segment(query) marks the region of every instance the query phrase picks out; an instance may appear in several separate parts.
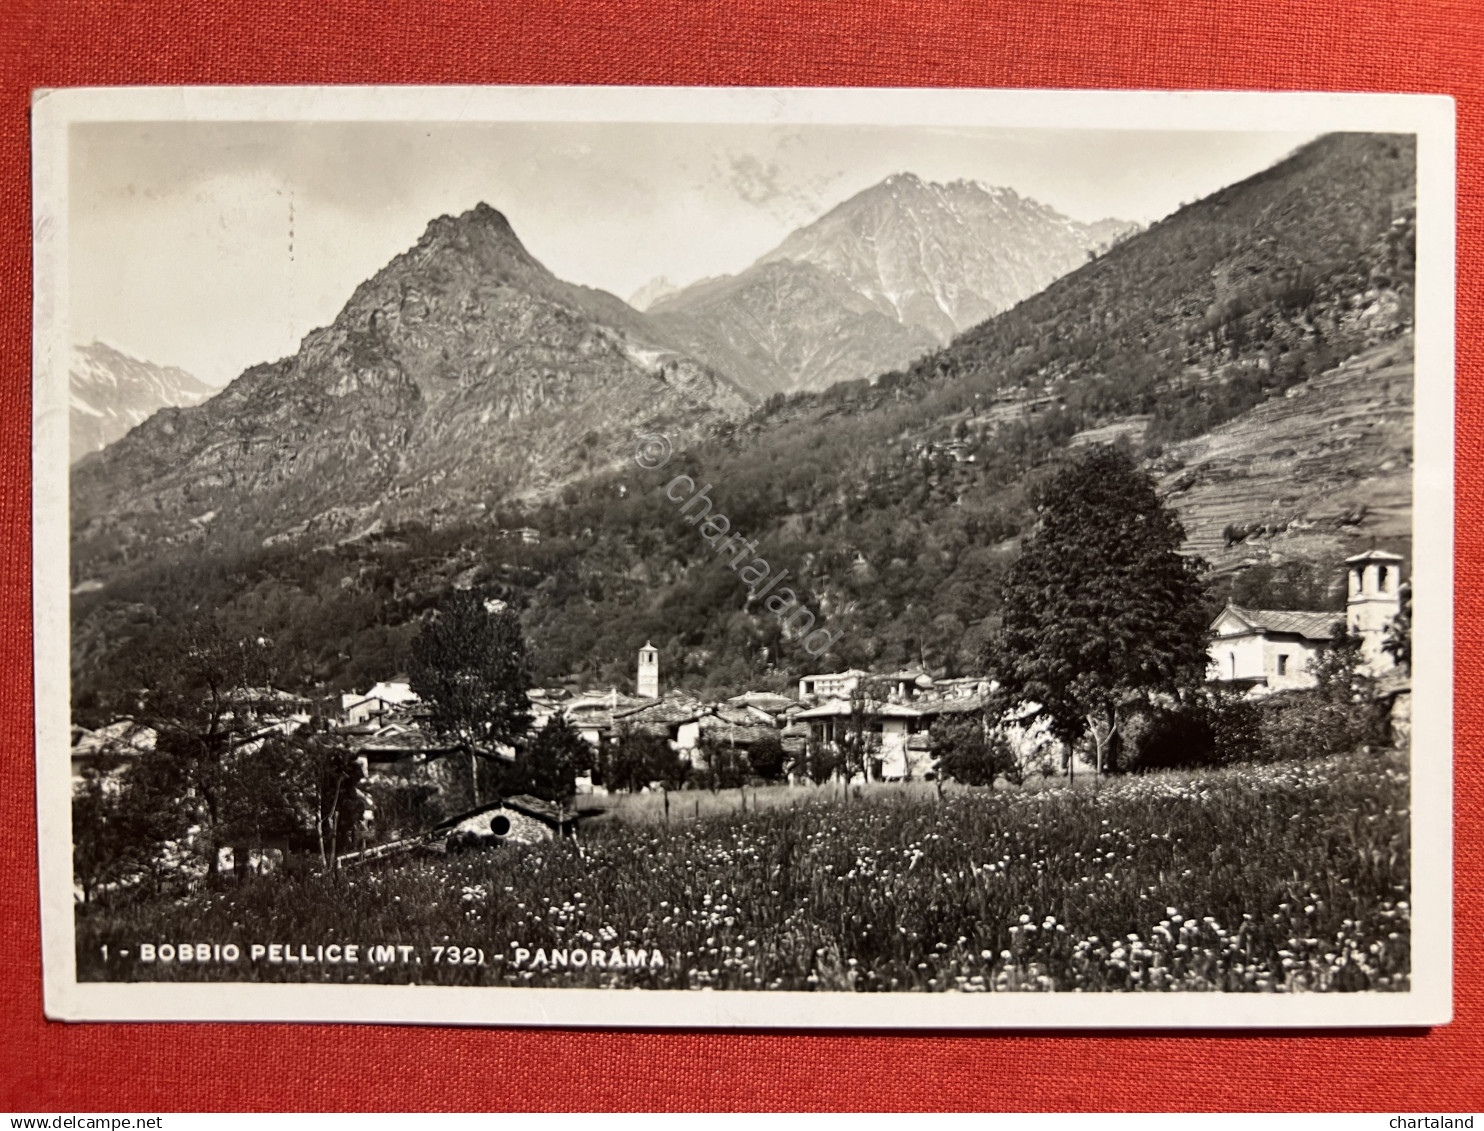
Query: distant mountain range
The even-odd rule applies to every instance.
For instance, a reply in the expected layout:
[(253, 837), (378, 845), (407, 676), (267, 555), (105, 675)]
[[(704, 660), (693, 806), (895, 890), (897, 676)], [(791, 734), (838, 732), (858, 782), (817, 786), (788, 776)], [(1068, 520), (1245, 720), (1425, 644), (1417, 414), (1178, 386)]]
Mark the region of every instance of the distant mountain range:
[(271, 537), (315, 531), (338, 536), (411, 515), (471, 518), (508, 500), (538, 497), (619, 462), (640, 432), (665, 431), (676, 444), (740, 419), (763, 397), (879, 374), (930, 351), (968, 321), (1009, 304), (1086, 259), (1089, 251), (1130, 228), (1127, 224), (1080, 225), (1007, 189), (986, 190), (965, 181), (941, 187), (901, 174), (857, 195), (799, 231), (741, 275), (704, 281), (678, 292), (660, 278), (633, 296), (650, 307), (641, 313), (610, 294), (561, 281), (529, 254), (503, 215), (487, 205), (431, 223), (419, 243), (359, 288), (331, 326), (309, 334), (295, 357), (251, 368), (199, 411), (184, 391), (156, 395), (131, 425), (161, 407), (177, 406), (76, 474), (73, 501), (81, 535), (130, 540), (139, 529), (194, 539), (200, 514), (234, 513), (236, 530)]
[(69, 363), (70, 409), (70, 437), (69, 458), (72, 463), (107, 446), (162, 408), (198, 404), (217, 392), (180, 368), (159, 366), (130, 356), (105, 343), (95, 341), (86, 346), (73, 346)]
[(1118, 219), (1084, 225), (1007, 188), (986, 188), (974, 182), (931, 183), (905, 172), (862, 191), (794, 233), (742, 274), (705, 280), (669, 294), (650, 286), (640, 293), (652, 315), (699, 356), (730, 372), (759, 395), (815, 389), (899, 368), (975, 324), (1005, 310), (1138, 229)]

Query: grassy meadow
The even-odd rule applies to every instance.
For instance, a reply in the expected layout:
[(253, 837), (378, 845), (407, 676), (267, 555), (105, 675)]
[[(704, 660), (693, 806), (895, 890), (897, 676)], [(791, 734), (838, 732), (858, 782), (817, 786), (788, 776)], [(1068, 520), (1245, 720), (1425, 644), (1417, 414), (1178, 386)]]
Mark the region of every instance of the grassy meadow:
[[(97, 980), (265, 980), (549, 986), (885, 991), (1108, 990), (1335, 991), (1406, 990), (1409, 971), (1409, 794), (1405, 755), (1387, 751), (1297, 762), (996, 790), (877, 786), (857, 794), (832, 787), (672, 795), (668, 822), (659, 795), (617, 798), (573, 840), (447, 856), (429, 854), (327, 874), (272, 874), (178, 897), (138, 898), (77, 908), (79, 978)], [(252, 945), (282, 944), (306, 957), (331, 944), (359, 946), (356, 963), (250, 961)], [(139, 945), (188, 944), (205, 960), (203, 944), (237, 946), (240, 959), (138, 962)]]

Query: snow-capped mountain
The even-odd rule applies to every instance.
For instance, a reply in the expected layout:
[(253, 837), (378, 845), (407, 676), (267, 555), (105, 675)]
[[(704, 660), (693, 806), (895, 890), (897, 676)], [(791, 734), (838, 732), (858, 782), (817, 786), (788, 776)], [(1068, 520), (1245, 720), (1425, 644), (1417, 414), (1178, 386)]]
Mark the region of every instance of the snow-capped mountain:
[(180, 368), (159, 366), (130, 356), (104, 343), (95, 341), (86, 346), (73, 346), (69, 363), (70, 393), (70, 458), (71, 463), (112, 443), (162, 408), (197, 405), (217, 392)]
[(1136, 227), (1114, 219), (1085, 225), (1006, 187), (988, 187), (963, 179), (944, 184), (925, 182), (912, 173), (902, 172), (858, 194), (791, 235), (758, 262), (785, 260), (809, 262), (844, 277), (853, 287), (904, 324), (929, 330), (944, 344), (956, 334), (1014, 305), (1087, 261), (1090, 252), (1101, 250)]
[(689, 348), (760, 395), (824, 388), (839, 381), (870, 377), (899, 367), (1035, 293), (1137, 228), (1116, 219), (1085, 225), (1008, 188), (986, 188), (969, 180), (936, 185), (904, 172), (864, 190), (792, 234), (740, 275), (704, 280), (671, 294), (645, 295), (649, 314), (685, 340)]

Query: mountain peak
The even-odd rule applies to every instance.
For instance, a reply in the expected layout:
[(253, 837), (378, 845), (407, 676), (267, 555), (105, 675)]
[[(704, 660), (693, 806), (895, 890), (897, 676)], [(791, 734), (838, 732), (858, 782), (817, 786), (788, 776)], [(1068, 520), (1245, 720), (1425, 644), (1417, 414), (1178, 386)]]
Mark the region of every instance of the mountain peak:
[(505, 215), (482, 200), (475, 207), (457, 215), (441, 215), (429, 222), (423, 237), (424, 243), (441, 235), (512, 244), (524, 254), (529, 255)]
[(410, 286), (422, 291), (436, 291), (447, 295), (458, 294), (471, 300), (474, 292), (492, 283), (505, 283), (555, 299), (560, 291), (563, 301), (571, 287), (560, 282), (529, 252), (504, 214), (483, 201), (461, 213), (440, 215), (430, 221), (414, 246), (396, 258), (359, 289), (339, 318), (361, 320), (367, 313), (362, 306), (385, 307), (389, 292)]
[(647, 311), (656, 303), (670, 295), (678, 292), (682, 289), (665, 275), (661, 275), (652, 279), (633, 292), (627, 300), (629, 305), (640, 311)]
[(945, 344), (959, 333), (1008, 308), (1086, 261), (1088, 252), (1108, 242), (1112, 233), (1077, 222), (1007, 187), (988, 187), (962, 177), (943, 185), (902, 170), (850, 197), (810, 224), (791, 233), (777, 248), (760, 258), (757, 265), (779, 260), (808, 262), (841, 277), (885, 313), (907, 326), (927, 331)]

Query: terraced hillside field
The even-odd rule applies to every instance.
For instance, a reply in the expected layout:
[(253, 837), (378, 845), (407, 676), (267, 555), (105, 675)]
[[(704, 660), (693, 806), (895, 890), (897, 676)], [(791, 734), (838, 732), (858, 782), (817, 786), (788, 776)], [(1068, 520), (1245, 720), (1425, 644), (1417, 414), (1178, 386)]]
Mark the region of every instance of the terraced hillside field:
[(1335, 568), (1347, 556), (1378, 545), (1410, 556), (1413, 435), (1413, 341), (1411, 333), (1373, 347), (1210, 432), (1171, 447), (1156, 464), (1162, 493), (1179, 511), (1192, 549), (1222, 571), (1253, 564), (1301, 561)]

